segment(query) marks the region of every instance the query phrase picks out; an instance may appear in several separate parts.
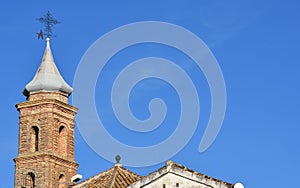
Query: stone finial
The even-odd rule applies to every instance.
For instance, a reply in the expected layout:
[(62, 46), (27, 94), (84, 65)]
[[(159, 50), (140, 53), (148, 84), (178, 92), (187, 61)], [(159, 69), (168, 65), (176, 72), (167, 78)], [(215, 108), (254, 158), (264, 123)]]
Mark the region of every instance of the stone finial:
[(115, 160), (116, 160), (116, 164), (119, 164), (121, 159), (120, 155), (116, 155)]

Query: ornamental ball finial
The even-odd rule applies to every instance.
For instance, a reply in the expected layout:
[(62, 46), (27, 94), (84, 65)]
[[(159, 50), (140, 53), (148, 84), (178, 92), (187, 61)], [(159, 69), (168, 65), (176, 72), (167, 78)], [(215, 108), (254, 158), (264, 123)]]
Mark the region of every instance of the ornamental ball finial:
[(120, 155), (116, 155), (115, 159), (116, 161), (116, 163), (120, 163), (121, 158)]

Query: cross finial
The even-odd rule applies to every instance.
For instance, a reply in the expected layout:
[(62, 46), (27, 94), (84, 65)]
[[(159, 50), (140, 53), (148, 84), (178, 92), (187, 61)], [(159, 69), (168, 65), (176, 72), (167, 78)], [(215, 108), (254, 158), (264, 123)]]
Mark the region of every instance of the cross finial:
[(53, 36), (52, 29), (52, 27), (56, 24), (60, 24), (61, 22), (52, 17), (52, 14), (51, 16), (50, 11), (48, 11), (47, 14), (42, 17), (35, 19), (37, 20), (44, 24), (45, 26), (44, 32), (48, 39), (49, 38), (52, 36)]

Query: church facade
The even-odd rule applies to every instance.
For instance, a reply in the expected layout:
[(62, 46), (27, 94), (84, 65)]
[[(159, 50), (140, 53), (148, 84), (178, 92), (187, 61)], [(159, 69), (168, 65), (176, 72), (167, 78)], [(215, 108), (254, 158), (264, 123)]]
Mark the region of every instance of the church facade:
[(165, 166), (146, 176), (141, 176), (123, 167), (121, 164), (117, 163), (111, 168), (79, 183), (76, 175), (78, 165), (75, 160), (74, 155), (74, 118), (77, 112), (77, 108), (68, 104), (68, 98), (73, 89), (66, 83), (56, 67), (50, 46), (50, 39), (46, 38), (46, 48), (40, 65), (32, 81), (25, 86), (23, 93), (26, 97), (26, 101), (15, 105), (19, 113), (19, 129), (18, 156), (14, 159), (15, 165), (15, 188), (119, 188), (169, 188), (173, 187), (210, 188), (244, 188), (240, 183), (232, 184), (213, 178), (192, 170), (181, 165), (168, 160)]

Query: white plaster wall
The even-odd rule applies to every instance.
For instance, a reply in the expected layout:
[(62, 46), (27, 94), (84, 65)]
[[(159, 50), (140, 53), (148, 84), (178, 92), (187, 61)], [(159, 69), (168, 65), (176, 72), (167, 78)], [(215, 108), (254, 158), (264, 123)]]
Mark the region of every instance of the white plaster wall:
[[(168, 173), (163, 176), (151, 182), (151, 183), (144, 186), (142, 187), (147, 188), (176, 188), (176, 183), (178, 183), (178, 187), (181, 188), (211, 188), (211, 187), (200, 183), (183, 177), (177, 175), (172, 173)], [(134, 187), (137, 188), (139, 188), (139, 186)], [(163, 186), (164, 184), (165, 186), (165, 187)]]

